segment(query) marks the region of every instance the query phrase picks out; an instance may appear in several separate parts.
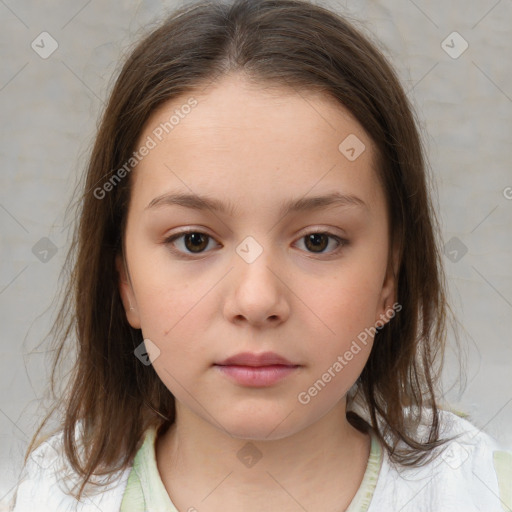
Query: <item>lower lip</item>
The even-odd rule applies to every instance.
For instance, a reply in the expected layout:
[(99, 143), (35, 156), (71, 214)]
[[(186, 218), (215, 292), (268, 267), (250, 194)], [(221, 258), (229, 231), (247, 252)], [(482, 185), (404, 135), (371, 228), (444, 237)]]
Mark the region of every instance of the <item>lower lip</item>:
[(299, 367), (297, 366), (273, 365), (257, 367), (250, 366), (228, 365), (224, 366), (220, 365), (215, 365), (221, 372), (239, 384), (251, 387), (261, 387), (270, 386), (276, 383), (292, 373)]

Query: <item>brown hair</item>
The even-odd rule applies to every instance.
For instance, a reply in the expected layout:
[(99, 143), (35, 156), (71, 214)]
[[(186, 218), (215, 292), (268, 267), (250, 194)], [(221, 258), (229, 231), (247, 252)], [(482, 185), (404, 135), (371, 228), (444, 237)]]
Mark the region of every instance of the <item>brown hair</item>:
[[(134, 355), (134, 349), (143, 341), (142, 332), (129, 326), (119, 293), (115, 259), (121, 252), (130, 194), (130, 178), (123, 179), (99, 200), (95, 191), (132, 157), (138, 139), (150, 115), (164, 102), (191, 92), (231, 72), (240, 71), (255, 83), (289, 87), (330, 96), (352, 113), (375, 143), (379, 155), (378, 172), (387, 198), (391, 239), (399, 254), (396, 298), (403, 310), (377, 332), (370, 357), (357, 383), (357, 395), (368, 411), (369, 419), (393, 461), (408, 465), (423, 464), (434, 448), (442, 444), (439, 413), (436, 398), (444, 350), (448, 309), (438, 239), (439, 228), (428, 192), (428, 169), (413, 110), (395, 74), (379, 49), (341, 16), (304, 0), (238, 0), (228, 3), (201, 1), (174, 12), (166, 21), (138, 44), (124, 65), (110, 95), (92, 151), (78, 213), (79, 221), (66, 261), (71, 270), (58, 316), (51, 330), (57, 345), (50, 387), (55, 395), (55, 372), (69, 346), (71, 333), (76, 333), (76, 364), (71, 370), (59, 403), (64, 408), (63, 439), (66, 456), (82, 482), (77, 499), (93, 474), (104, 475), (129, 467), (146, 429), (152, 425), (166, 429), (175, 419), (174, 398), (151, 366), (144, 366)], [(426, 406), (431, 409), (426, 438), (414, 437)], [(88, 449), (81, 460), (74, 430), (80, 423), (84, 431), (80, 443)], [(26, 461), (36, 438), (56, 406), (36, 431), (26, 455)], [(361, 420), (350, 410), (346, 416), (355, 426)]]

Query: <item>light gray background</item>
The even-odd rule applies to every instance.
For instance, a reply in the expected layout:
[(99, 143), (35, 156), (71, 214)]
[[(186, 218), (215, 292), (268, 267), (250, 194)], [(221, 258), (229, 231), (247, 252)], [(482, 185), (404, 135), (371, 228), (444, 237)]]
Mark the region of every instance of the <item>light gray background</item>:
[[(2, 62), (0, 69), (1, 142), (0, 149), (0, 317), (2, 326), (0, 372), (0, 499), (16, 484), (22, 456), (40, 415), (40, 402), (47, 379), (48, 361), (41, 342), (49, 327), (53, 311), (48, 308), (58, 288), (58, 276), (68, 242), (63, 215), (79, 172), (83, 171), (94, 135), (99, 110), (105, 100), (120, 58), (148, 25), (182, 2), (148, 0), (47, 2), (0, 0), (0, 43)], [(438, 186), (438, 202), (445, 243), (456, 236), (457, 252), (445, 257), (453, 307), (463, 328), (461, 339), (467, 353), (467, 389), (462, 395), (455, 386), (447, 398), (470, 414), (473, 422), (506, 444), (512, 444), (512, 400), (511, 374), (512, 362), (512, 235), (512, 184), (512, 67), (512, 1), (485, 1), (401, 0), (324, 2), (358, 19), (382, 42), (417, 109)], [(58, 42), (58, 48), (48, 59), (42, 59), (30, 45), (45, 30)], [(456, 30), (470, 46), (457, 58), (450, 57), (441, 43)], [(31, 250), (42, 237), (48, 237), (57, 247), (57, 254), (44, 263)], [(458, 382), (458, 364), (449, 350), (445, 378), (447, 385)], [(463, 41), (452, 36), (445, 41), (456, 54), (463, 48)]]

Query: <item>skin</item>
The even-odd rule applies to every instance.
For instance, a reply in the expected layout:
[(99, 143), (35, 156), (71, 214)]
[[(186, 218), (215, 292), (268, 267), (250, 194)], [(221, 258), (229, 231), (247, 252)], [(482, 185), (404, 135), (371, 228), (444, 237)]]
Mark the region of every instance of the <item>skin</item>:
[[(156, 460), (165, 487), (178, 510), (223, 511), (252, 511), (345, 510), (362, 481), (370, 449), (370, 437), (351, 426), (345, 418), (346, 394), (365, 366), (373, 339), (307, 404), (299, 403), (298, 394), (308, 390), (365, 329), (376, 324), (395, 301), (395, 282), (388, 266), (388, 223), (385, 197), (374, 167), (376, 148), (362, 127), (343, 107), (323, 95), (257, 86), (236, 73), (195, 94), (198, 104), (138, 165), (132, 176), (132, 193), (125, 236), (125, 262), (118, 256), (119, 285), (128, 322), (159, 348), (160, 353), (153, 363), (154, 369), (176, 399), (177, 421), (156, 443)], [(251, 388), (230, 381), (212, 364), (244, 351), (259, 353), (273, 350), (301, 367), (271, 387)], [(154, 198), (168, 192), (204, 194), (235, 205), (237, 215), (195, 210), (176, 205), (145, 209)], [(278, 211), (284, 201), (334, 192), (358, 196), (367, 206), (332, 206), (280, 216)], [(165, 103), (152, 115), (141, 134), (138, 145), (187, 100), (188, 96)], [(203, 253), (193, 254), (194, 245), (182, 237), (167, 245), (165, 239), (188, 226), (208, 235)], [(349, 161), (337, 148), (349, 134), (355, 134), (367, 147), (355, 161)], [(235, 251), (248, 235), (254, 238), (264, 251), (250, 264)], [(241, 463), (236, 453), (250, 441), (261, 453), (261, 459), (250, 468)], [(307, 245), (305, 235), (314, 231), (329, 232), (349, 242), (338, 249), (334, 238)]]

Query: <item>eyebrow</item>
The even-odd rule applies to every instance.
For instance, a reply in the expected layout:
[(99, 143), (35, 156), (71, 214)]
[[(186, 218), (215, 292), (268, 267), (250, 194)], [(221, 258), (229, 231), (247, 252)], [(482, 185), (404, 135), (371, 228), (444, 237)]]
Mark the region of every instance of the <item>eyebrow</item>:
[[(159, 196), (153, 199), (145, 208), (145, 210), (167, 206), (177, 205), (191, 209), (202, 210), (210, 210), (222, 213), (231, 216), (236, 216), (237, 212), (235, 205), (230, 202), (226, 203), (214, 198), (202, 195), (183, 193), (171, 193)], [(327, 195), (289, 200), (281, 206), (280, 217), (284, 217), (289, 214), (301, 211), (308, 211), (332, 206), (345, 207), (356, 207), (368, 209), (368, 205), (363, 200), (356, 196), (343, 194), (336, 192)]]

